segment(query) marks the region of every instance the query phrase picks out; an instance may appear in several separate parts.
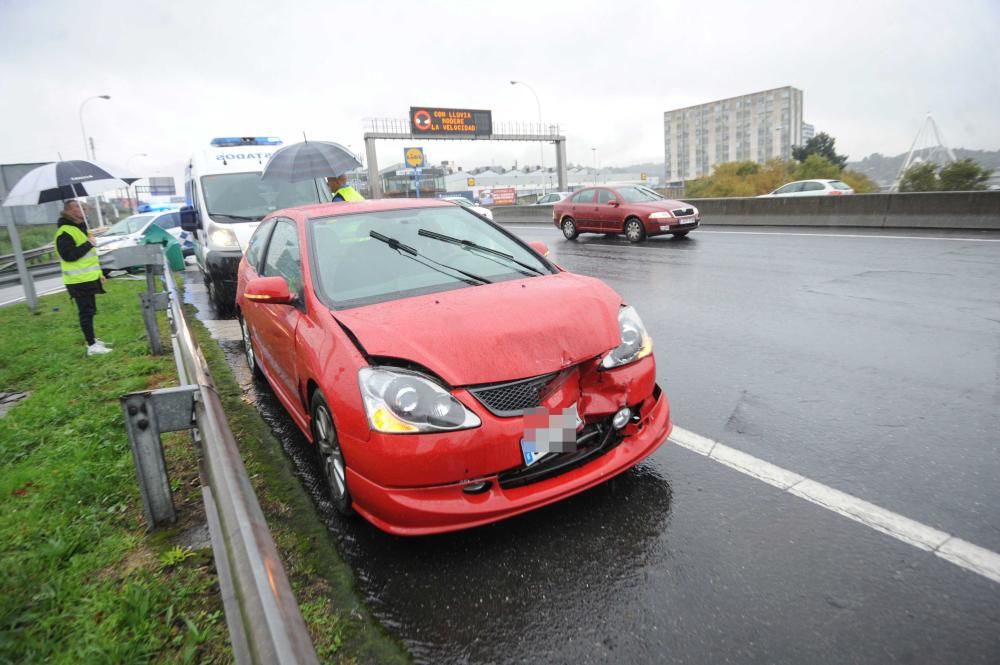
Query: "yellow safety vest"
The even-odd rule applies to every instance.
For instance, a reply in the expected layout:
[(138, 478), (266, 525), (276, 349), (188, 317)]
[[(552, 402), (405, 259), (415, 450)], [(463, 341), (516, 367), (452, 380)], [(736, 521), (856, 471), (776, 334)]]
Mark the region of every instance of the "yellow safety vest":
[(334, 198), (339, 194), (345, 202), (362, 201), (366, 199), (350, 185), (347, 185), (337, 190), (334, 194)]
[[(84, 256), (75, 261), (64, 261), (60, 255), (60, 260), (63, 282), (68, 285), (85, 283), (100, 280), (102, 273), (96, 248), (92, 247)], [(86, 234), (74, 225), (64, 224), (58, 228), (55, 238), (57, 244), (59, 235), (64, 233), (69, 235), (78, 247), (88, 241)]]

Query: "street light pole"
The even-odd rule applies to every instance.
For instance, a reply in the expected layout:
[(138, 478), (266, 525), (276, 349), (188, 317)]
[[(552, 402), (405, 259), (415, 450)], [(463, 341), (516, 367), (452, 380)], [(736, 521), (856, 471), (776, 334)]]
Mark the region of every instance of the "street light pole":
[[(127, 191), (134, 189), (134, 199), (131, 191), (128, 192), (130, 198), (133, 202), (132, 209), (133, 214), (137, 214), (138, 210), (137, 189), (134, 181), (131, 185), (127, 185)], [(129, 173), (130, 177), (133, 173), (130, 166), (132, 159), (139, 157), (145, 158), (148, 157), (148, 153), (135, 153), (126, 160), (126, 171)]]
[[(542, 117), (539, 98), (534, 89), (527, 83), (520, 81), (511, 80), (509, 84), (514, 85), (520, 84), (528, 88), (535, 97), (538, 113), (539, 131), (544, 134), (544, 128), (542, 122)], [(541, 179), (542, 193), (543, 197), (546, 193), (545, 178), (546, 173), (544, 155), (544, 140), (540, 144), (540, 156), (542, 172)]]
[(597, 148), (593, 146), (592, 150), (593, 154), (595, 174), (594, 175), (594, 184), (597, 185), (598, 175)]
[[(86, 160), (88, 158), (94, 161), (95, 157), (92, 152), (92, 146), (88, 153), (88, 137), (85, 129), (83, 113), (84, 107), (90, 100), (99, 99), (110, 100), (110, 95), (100, 95), (86, 98), (81, 103), (79, 109), (79, 118), (84, 146), (84, 154)], [(97, 197), (97, 209), (99, 226), (103, 226), (104, 224), (100, 197)]]

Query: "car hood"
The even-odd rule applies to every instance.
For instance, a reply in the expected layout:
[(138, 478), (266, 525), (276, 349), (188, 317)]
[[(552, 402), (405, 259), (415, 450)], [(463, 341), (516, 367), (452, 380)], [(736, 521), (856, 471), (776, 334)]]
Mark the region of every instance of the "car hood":
[(664, 199), (665, 200), (643, 202), (631, 203), (626, 205), (633, 208), (638, 208), (651, 211), (671, 211), (680, 208), (690, 208), (695, 207), (690, 204), (676, 200)]
[(105, 253), (123, 247), (138, 245), (142, 238), (142, 234), (128, 234), (126, 235), (100, 236), (94, 239), (97, 241), (96, 247), (99, 253)]
[(598, 280), (569, 273), (550, 275), (466, 288), (334, 312), (334, 316), (354, 334), (369, 355), (404, 359), (425, 366), (453, 386), (471, 385), (507, 381), (550, 373), (603, 354), (620, 343), (617, 315), (622, 300), (617, 293)]

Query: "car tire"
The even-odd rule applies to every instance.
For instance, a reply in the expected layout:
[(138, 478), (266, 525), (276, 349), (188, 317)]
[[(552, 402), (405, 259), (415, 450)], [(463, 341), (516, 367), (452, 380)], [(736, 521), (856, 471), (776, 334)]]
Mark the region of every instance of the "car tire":
[(253, 378), (258, 379), (264, 379), (263, 373), (259, 366), (249, 329), (243, 317), (238, 316), (243, 343), (246, 362)]
[(321, 468), (335, 510), (341, 515), (346, 517), (354, 514), (351, 495), (347, 485), (346, 474), (347, 464), (340, 445), (330, 408), (321, 392), (316, 389), (311, 400), (311, 421), (310, 426)]
[(628, 240), (633, 243), (637, 243), (642, 241), (645, 239), (646, 235), (645, 229), (641, 221), (635, 218), (631, 218), (626, 221), (623, 230)]
[(685, 230), (687, 231), (678, 232), (673, 234), (674, 239), (675, 238), (681, 238), (685, 237), (689, 234), (690, 230)]
[(570, 217), (565, 217), (562, 222), (561, 227), (564, 237), (568, 240), (573, 240), (578, 237), (579, 233), (574, 220)]
[(227, 317), (232, 314), (234, 307), (231, 296), (227, 289), (220, 288), (214, 280), (206, 279), (206, 285), (210, 301), (220, 317)]

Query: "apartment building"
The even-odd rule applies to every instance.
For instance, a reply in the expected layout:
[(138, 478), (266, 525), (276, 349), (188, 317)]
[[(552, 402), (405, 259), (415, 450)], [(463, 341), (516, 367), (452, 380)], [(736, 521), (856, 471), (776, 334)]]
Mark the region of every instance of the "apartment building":
[(665, 161), (665, 181), (670, 182), (710, 175), (715, 164), (731, 161), (754, 161), (762, 163), (774, 157), (790, 159), (792, 146), (803, 144), (803, 92), (793, 87), (788, 86), (664, 112)]

